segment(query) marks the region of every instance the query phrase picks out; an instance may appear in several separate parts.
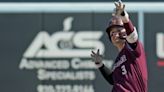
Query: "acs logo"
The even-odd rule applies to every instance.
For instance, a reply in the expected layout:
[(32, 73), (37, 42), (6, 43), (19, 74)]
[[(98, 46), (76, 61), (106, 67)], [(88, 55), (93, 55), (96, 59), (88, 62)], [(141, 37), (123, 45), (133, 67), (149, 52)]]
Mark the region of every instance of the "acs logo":
[[(23, 56), (25, 58), (74, 58), (72, 57), (86, 58), (90, 57), (90, 55), (91, 49), (95, 50), (99, 49), (103, 52), (100, 53), (104, 53), (104, 45), (99, 39), (102, 37), (103, 33), (104, 32), (98, 31), (84, 31), (76, 32), (70, 31), (72, 26), (73, 18), (74, 17), (66, 17), (68, 18), (64, 19), (63, 26), (64, 26), (63, 31), (53, 33), (51, 36), (45, 31), (43, 31), (39, 32), (29, 47), (28, 47)], [(45, 46), (45, 49), (42, 49), (43, 46)]]

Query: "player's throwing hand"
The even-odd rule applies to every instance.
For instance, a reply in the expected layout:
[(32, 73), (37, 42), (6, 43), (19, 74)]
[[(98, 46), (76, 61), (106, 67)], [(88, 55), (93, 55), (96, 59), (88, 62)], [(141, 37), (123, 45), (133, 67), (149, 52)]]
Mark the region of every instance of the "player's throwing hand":
[(96, 54), (93, 50), (91, 56), (93, 61), (96, 65), (97, 67), (101, 67), (103, 64), (102, 60), (103, 58), (101, 54), (100, 56), (99, 50), (98, 48), (97, 52)]

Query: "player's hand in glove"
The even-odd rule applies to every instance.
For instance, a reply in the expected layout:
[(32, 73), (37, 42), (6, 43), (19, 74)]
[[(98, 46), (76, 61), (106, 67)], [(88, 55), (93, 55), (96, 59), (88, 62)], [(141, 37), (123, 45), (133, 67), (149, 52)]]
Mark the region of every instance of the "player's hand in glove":
[(99, 49), (98, 49), (96, 54), (93, 50), (91, 56), (93, 61), (96, 65), (99, 69), (102, 65), (103, 67), (103, 61), (102, 63), (103, 57), (103, 56), (99, 54)]
[(129, 16), (127, 12), (125, 10), (125, 4), (123, 4), (121, 0), (119, 0), (119, 1), (114, 3), (116, 8), (115, 9), (113, 13), (111, 14), (114, 16), (120, 16), (124, 24), (125, 23), (129, 22)]

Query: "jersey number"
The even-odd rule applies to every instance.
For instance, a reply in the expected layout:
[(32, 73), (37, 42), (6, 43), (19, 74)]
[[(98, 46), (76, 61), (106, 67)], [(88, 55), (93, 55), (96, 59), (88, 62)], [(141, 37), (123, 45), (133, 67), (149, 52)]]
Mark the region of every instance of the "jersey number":
[(121, 67), (122, 71), (122, 75), (128, 74), (127, 73), (127, 69), (126, 71), (125, 65), (122, 65)]

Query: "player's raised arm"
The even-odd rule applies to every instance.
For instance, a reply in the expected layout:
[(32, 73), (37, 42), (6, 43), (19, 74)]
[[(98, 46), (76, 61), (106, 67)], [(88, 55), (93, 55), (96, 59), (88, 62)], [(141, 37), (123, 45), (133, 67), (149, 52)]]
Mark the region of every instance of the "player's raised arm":
[(120, 16), (123, 22), (124, 26), (124, 27), (126, 30), (127, 37), (126, 38), (127, 41), (131, 47), (135, 52), (137, 56), (140, 56), (141, 46), (140, 42), (138, 40), (138, 34), (136, 29), (133, 25), (133, 24), (130, 19), (129, 16), (130, 15), (126, 12), (125, 8), (125, 4), (124, 4), (120, 1), (116, 2), (115, 3), (116, 8), (114, 13), (112, 14), (115, 16)]
[(126, 40), (130, 43), (134, 43), (137, 42), (138, 38), (138, 35), (136, 29), (133, 25), (130, 19), (129, 20), (129, 15), (128, 14), (125, 10), (125, 4), (124, 4), (120, 1), (116, 2), (115, 3), (116, 9), (114, 14), (112, 15), (119, 16), (120, 16), (124, 24), (124, 26), (126, 30), (127, 36)]

